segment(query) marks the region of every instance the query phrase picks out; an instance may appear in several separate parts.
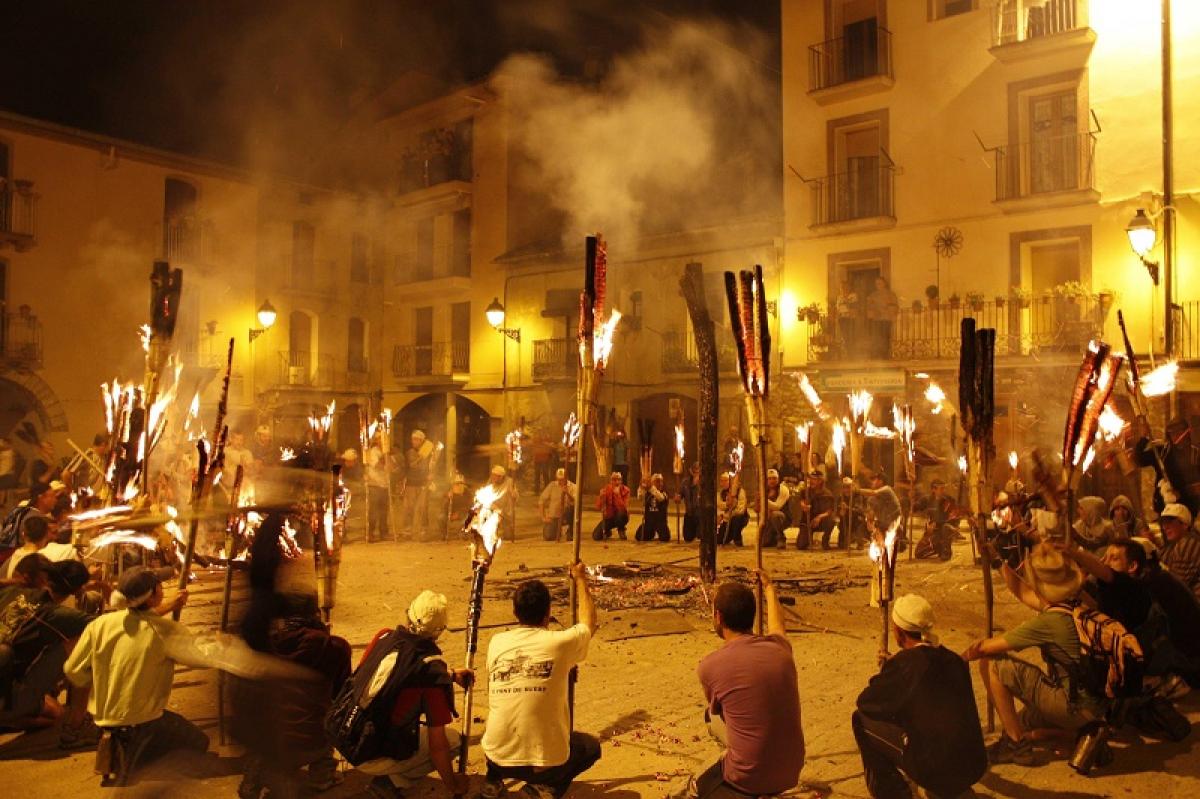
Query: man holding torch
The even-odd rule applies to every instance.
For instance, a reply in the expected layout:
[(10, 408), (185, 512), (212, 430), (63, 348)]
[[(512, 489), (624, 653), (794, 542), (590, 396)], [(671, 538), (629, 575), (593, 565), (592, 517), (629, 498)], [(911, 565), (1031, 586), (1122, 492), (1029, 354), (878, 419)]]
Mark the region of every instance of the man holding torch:
[(480, 794), (484, 799), (494, 799), (505, 793), (504, 779), (525, 780), (524, 795), (541, 799), (563, 796), (575, 778), (593, 765), (600, 757), (600, 744), (596, 736), (572, 731), (567, 687), (570, 673), (587, 655), (588, 647), (597, 625), (595, 607), (586, 580), (586, 568), (578, 560), (569, 568), (577, 599), (579, 623), (565, 630), (550, 630), (551, 600), (549, 589), (539, 580), (529, 580), (519, 585), (513, 596), (513, 608), (519, 627), (495, 635), (489, 643), (487, 659), (489, 682), (489, 716), (482, 743), (487, 765), (487, 781)]

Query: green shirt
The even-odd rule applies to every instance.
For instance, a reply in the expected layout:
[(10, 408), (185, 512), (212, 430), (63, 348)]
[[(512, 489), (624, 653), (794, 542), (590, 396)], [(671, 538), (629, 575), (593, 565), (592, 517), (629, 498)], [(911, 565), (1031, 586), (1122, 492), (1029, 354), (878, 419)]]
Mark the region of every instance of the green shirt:
[(1069, 666), (1078, 663), (1080, 656), (1080, 645), (1073, 618), (1069, 613), (1053, 612), (1044, 609), (1040, 614), (1028, 620), (1016, 628), (1005, 633), (1003, 637), (1012, 649), (1019, 651), (1036, 645), (1041, 651), (1043, 658), (1052, 669), (1057, 671), (1056, 666)]

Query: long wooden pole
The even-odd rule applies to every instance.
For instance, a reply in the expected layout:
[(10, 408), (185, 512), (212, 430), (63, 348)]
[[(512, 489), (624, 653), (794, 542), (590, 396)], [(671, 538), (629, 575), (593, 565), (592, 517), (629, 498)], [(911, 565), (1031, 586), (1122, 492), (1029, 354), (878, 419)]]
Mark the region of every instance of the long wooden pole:
[[(759, 526), (755, 547), (756, 568), (761, 572), (763, 568), (763, 537), (764, 529), (769, 522), (768, 495), (767, 474), (768, 462), (766, 421), (758, 423), (756, 433), (759, 458)], [(756, 631), (758, 635), (763, 635), (765, 610), (762, 580), (755, 580), (755, 591), (757, 607), (756, 620)], [(761, 397), (755, 397), (750, 400), (757, 403), (760, 409), (760, 420), (762, 401)]]

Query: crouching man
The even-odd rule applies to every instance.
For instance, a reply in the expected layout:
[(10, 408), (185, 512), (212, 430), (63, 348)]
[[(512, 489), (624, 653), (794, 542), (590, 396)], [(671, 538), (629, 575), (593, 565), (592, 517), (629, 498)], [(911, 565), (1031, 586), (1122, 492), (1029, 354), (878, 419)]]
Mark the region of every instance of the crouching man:
[(525, 780), (524, 795), (541, 799), (563, 796), (575, 778), (593, 765), (600, 758), (600, 743), (594, 736), (571, 730), (568, 687), (571, 671), (586, 658), (589, 643), (596, 627), (596, 614), (582, 562), (570, 567), (579, 603), (579, 623), (563, 631), (550, 631), (551, 596), (545, 584), (535, 579), (520, 584), (513, 596), (513, 608), (519, 627), (493, 636), (488, 647), (489, 715), (482, 745), (487, 761), (486, 783), (480, 795), (486, 799), (503, 795), (505, 778)]
[[(451, 759), (461, 740), (459, 733), (451, 727), (455, 715), (453, 685), (471, 686), (472, 671), (449, 669), (435, 643), (447, 626), (448, 613), (447, 598), (443, 595), (426, 589), (412, 601), (407, 612), (407, 624), (394, 630), (384, 629), (377, 634), (364, 653), (360, 667), (372, 661), (372, 653), (388, 639), (387, 646), (399, 653), (392, 660), (415, 663), (414, 667), (402, 675), (390, 717), (393, 728), (386, 735), (388, 742), (402, 742), (413, 733), (419, 736), (415, 752), (403, 759), (384, 756), (359, 764), (358, 770), (374, 777), (368, 787), (369, 794), (377, 799), (403, 799), (406, 789), (416, 781), (436, 770), (452, 795), (460, 796), (466, 793), (468, 785), (467, 775), (455, 772)], [(417, 657), (406, 656), (405, 651), (414, 649)]]
[(709, 654), (699, 664), (698, 673), (708, 706), (706, 714), (711, 734), (725, 746), (725, 752), (712, 766), (692, 780), (685, 795), (704, 798), (775, 795), (796, 787), (804, 761), (805, 750), (796, 670), (775, 586), (764, 571), (757, 574), (763, 585), (767, 636), (753, 634), (757, 604), (752, 589), (736, 581), (720, 584), (713, 598), (713, 629), (724, 642), (721, 648)]
[(901, 772), (933, 797), (957, 797), (979, 779), (987, 769), (987, 758), (968, 668), (959, 655), (939, 645), (933, 626), (933, 610), (925, 599), (911, 593), (896, 600), (892, 614), (892, 633), (901, 650), (887, 660), (858, 698), (851, 723), (863, 762), (868, 790), (874, 799), (907, 799), (912, 793)]
[[(124, 609), (102, 615), (87, 625), (63, 668), (66, 678), (76, 686), (91, 688), (89, 707), (96, 725), (103, 731), (95, 767), (106, 785), (124, 785), (136, 766), (177, 748), (205, 752), (209, 744), (207, 734), (181, 716), (165, 709), (173, 685), (175, 663), (170, 654), (170, 638), (188, 633), (184, 626), (160, 615), (164, 591), (155, 572), (140, 566), (123, 572), (113, 604)], [(186, 593), (180, 593), (167, 611), (186, 602)]]

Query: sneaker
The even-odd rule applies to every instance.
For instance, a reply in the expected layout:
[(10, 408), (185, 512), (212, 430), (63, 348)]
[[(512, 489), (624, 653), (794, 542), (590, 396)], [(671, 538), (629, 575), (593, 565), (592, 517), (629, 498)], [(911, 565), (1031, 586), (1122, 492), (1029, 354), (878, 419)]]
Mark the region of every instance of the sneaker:
[(88, 749), (96, 747), (99, 741), (101, 733), (99, 729), (88, 717), (79, 726), (71, 726), (64, 723), (61, 728), (59, 740), (59, 748), (63, 750), (71, 750)]
[(377, 799), (404, 799), (405, 795), (404, 791), (393, 783), (389, 777), (385, 776), (377, 776), (372, 779), (367, 787), (367, 791), (368, 795)]
[(486, 780), (478, 793), (479, 799), (497, 799), (508, 794), (503, 781)]
[(521, 791), (521, 795), (530, 799), (556, 799), (556, 794), (549, 786), (527, 783)]
[(1032, 742), (1028, 739), (1023, 739), (1017, 743), (1003, 733), (998, 740), (987, 748), (988, 761), (992, 764), (1005, 764), (1010, 763), (1023, 766), (1032, 766), (1038, 763), (1033, 749)]

